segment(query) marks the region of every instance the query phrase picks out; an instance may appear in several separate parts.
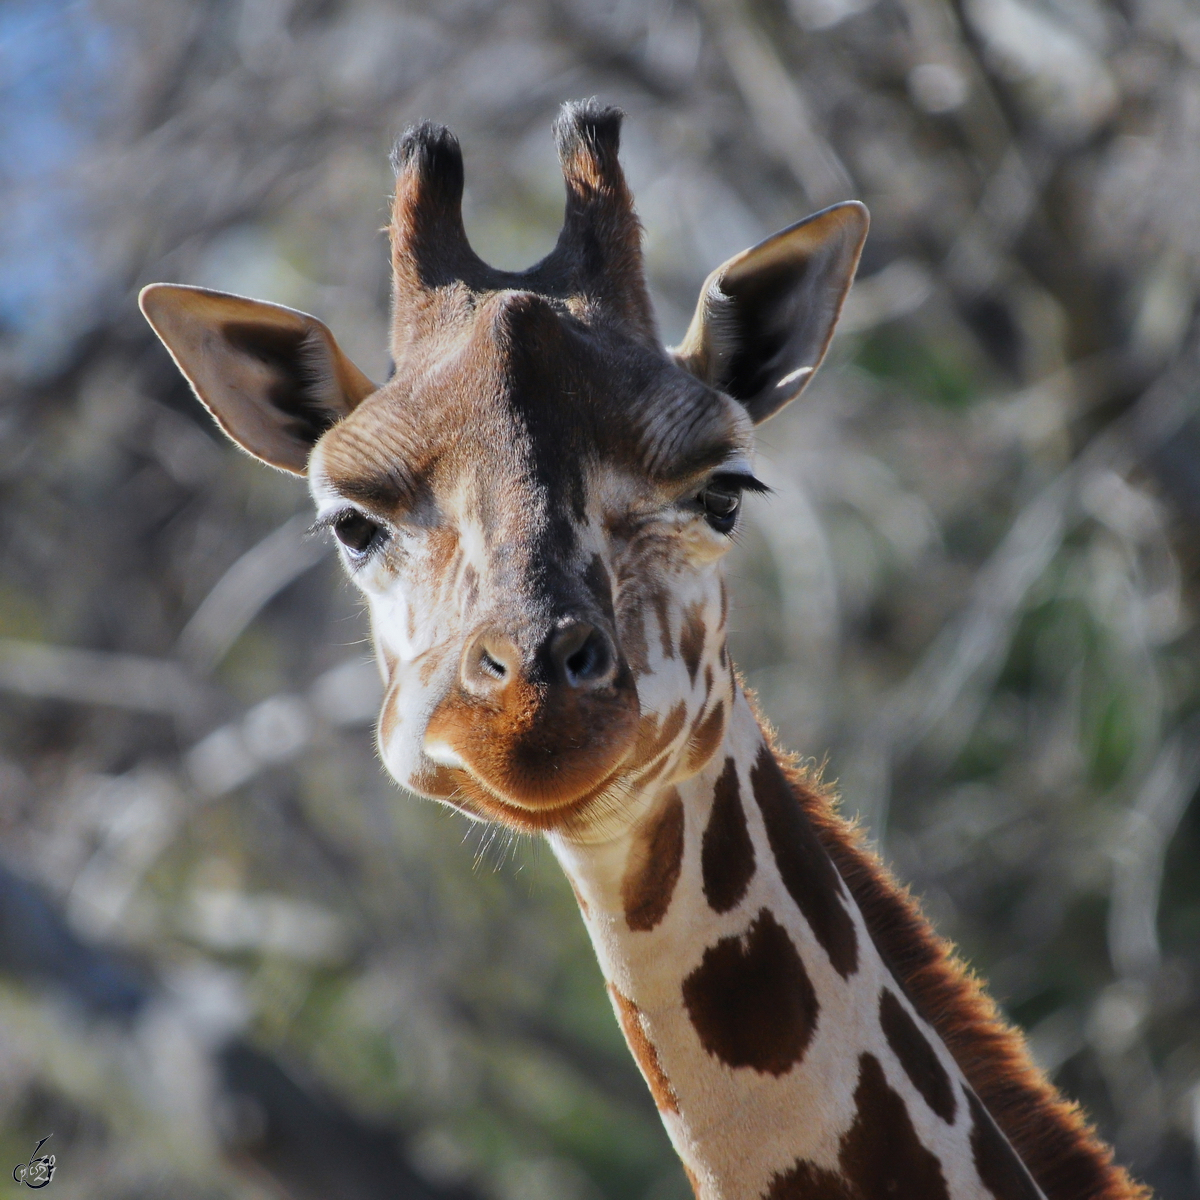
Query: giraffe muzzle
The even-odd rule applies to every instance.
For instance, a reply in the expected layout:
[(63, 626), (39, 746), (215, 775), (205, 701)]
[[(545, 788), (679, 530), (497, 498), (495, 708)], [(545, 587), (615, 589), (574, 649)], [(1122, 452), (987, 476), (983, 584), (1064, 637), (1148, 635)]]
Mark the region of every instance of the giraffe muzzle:
[(453, 775), (456, 786), (484, 809), (505, 806), (505, 819), (513, 820), (512, 808), (529, 815), (530, 823), (544, 828), (551, 814), (573, 807), (605, 785), (625, 760), (635, 736), (640, 712), (633, 676), (616, 649), (612, 635), (597, 621), (565, 618), (536, 639), (522, 639), (495, 625), (486, 626), (469, 639), (461, 659), (458, 680), (431, 715), (423, 738), (427, 756)]

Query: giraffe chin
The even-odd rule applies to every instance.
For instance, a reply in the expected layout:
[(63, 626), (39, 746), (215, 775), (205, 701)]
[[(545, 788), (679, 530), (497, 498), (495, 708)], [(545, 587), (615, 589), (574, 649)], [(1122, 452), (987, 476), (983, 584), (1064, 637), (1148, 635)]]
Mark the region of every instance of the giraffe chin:
[(603, 797), (625, 774), (622, 762), (579, 796), (534, 808), (497, 794), (464, 769), (432, 764), (432, 769), (422, 771), (407, 785), (420, 795), (443, 802), (476, 819), (498, 823), (525, 833), (570, 832), (588, 826), (595, 811), (600, 807)]

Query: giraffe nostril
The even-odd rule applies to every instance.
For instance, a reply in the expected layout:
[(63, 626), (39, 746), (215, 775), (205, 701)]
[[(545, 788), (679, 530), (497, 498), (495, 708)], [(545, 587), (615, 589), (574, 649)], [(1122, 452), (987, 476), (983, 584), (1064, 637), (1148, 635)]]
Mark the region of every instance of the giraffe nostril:
[(569, 625), (557, 631), (551, 642), (550, 654), (559, 675), (569, 686), (579, 688), (606, 682), (611, 673), (614, 659), (609, 640), (603, 631), (583, 622)]
[(580, 681), (586, 681), (600, 676), (607, 670), (608, 660), (607, 647), (603, 639), (594, 630), (583, 646), (566, 660), (568, 676)]
[(461, 676), (464, 684), (471, 690), (481, 694), (492, 694), (507, 687), (511, 679), (520, 673), (521, 657), (515, 641), (495, 627), (481, 631), (468, 645), (462, 659)]

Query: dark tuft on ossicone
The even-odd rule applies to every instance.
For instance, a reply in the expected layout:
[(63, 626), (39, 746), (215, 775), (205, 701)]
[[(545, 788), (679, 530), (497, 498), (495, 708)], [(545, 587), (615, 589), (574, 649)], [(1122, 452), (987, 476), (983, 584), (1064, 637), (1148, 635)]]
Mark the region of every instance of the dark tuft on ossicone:
[(564, 103), (553, 127), (566, 188), (564, 222), (554, 251), (526, 272), (499, 271), (482, 262), (469, 246), (461, 214), (465, 172), (458, 140), (443, 126), (425, 121), (408, 128), (397, 140), (390, 159), (397, 176), (390, 229), (393, 266), (394, 354), (403, 358), (403, 347), (428, 332), (417, 317), (432, 291), (459, 282), (477, 296), (490, 291), (515, 290), (561, 301), (570, 298), (587, 321), (606, 320), (661, 353), (643, 273), (640, 228), (619, 159), (622, 112), (594, 99)]
[(572, 161), (581, 153), (585, 153), (604, 167), (615, 166), (619, 150), (621, 125), (625, 114), (620, 109), (603, 105), (594, 97), (587, 100), (564, 103), (554, 125), (554, 135), (560, 159), (564, 165)]
[(400, 312), (407, 307), (406, 293), (443, 285), (482, 267), (469, 248), (462, 222), (461, 207), (464, 185), (463, 159), (458, 141), (446, 127), (427, 121), (409, 127), (398, 139), (390, 156), (396, 179), (391, 228), (395, 296), (394, 303)]
[(423, 121), (406, 129), (397, 140), (391, 152), (390, 162), (397, 177), (407, 174), (415, 175), (423, 184), (446, 189), (455, 194), (461, 194), (464, 179), (462, 154), (458, 140), (446, 127), (429, 121)]

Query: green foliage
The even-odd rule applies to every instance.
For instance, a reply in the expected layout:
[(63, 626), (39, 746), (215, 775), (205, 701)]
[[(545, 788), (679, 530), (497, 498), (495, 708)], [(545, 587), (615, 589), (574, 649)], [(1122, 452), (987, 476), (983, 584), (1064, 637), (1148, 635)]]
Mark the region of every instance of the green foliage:
[(853, 362), (880, 380), (900, 386), (921, 400), (954, 410), (965, 408), (980, 396), (979, 370), (955, 340), (934, 334), (905, 322), (884, 324), (863, 338), (854, 356)]

